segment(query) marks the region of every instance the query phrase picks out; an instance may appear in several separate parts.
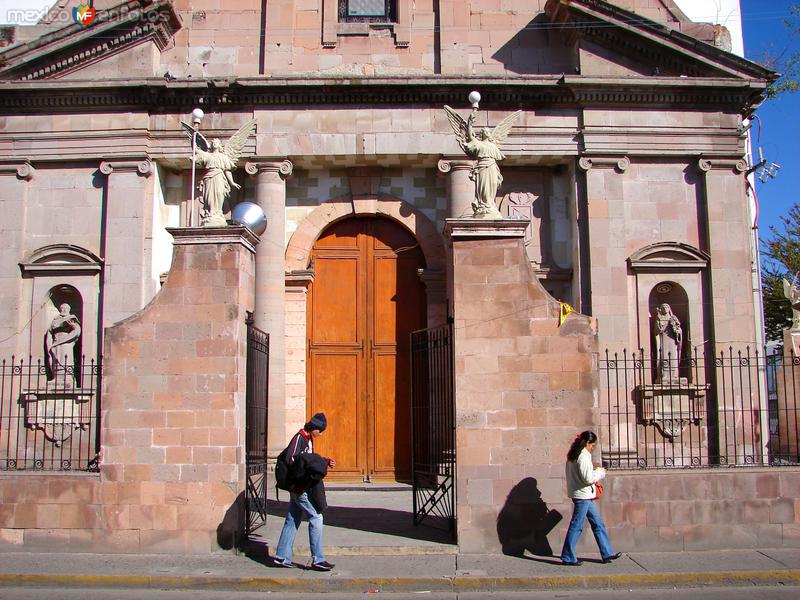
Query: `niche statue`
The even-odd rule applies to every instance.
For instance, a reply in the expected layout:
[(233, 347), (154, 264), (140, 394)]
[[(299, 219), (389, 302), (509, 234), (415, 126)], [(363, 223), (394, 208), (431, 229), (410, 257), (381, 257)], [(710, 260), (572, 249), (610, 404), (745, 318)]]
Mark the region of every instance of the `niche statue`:
[(663, 303), (657, 307), (654, 330), (657, 352), (657, 373), (656, 382), (679, 382), (679, 366), (683, 337), (682, 328), (679, 320), (673, 313), (669, 304)]
[(80, 384), (79, 370), (78, 365), (80, 360), (79, 351), (79, 343), (82, 330), (79, 320), (71, 311), (70, 304), (62, 303), (59, 307), (59, 314), (55, 316), (44, 336), (45, 372), (48, 382), (63, 383), (67, 385)]

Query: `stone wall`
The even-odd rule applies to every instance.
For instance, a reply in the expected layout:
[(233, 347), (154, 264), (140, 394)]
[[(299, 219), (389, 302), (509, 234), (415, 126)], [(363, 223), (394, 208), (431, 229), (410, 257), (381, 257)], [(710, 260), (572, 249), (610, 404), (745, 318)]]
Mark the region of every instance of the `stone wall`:
[(244, 452), (244, 424), (246, 341), (245, 312), (254, 305), (254, 235), (242, 227), (171, 230), (176, 244), (172, 268), (163, 289), (145, 309), (106, 331), (100, 473), (3, 473), (0, 477), (0, 549), (7, 550), (179, 553), (205, 554), (232, 543), (239, 521), (237, 511), (245, 485)]
[[(775, 547), (800, 547), (800, 471), (797, 467), (777, 468), (704, 469), (673, 471), (611, 471), (607, 479), (604, 496), (599, 503), (616, 551), (667, 551)], [(587, 553), (598, 552), (588, 527), (581, 548)], [(567, 528), (565, 523), (561, 535), (556, 537), (560, 543)], [(571, 510), (571, 506), (563, 505), (562, 512)]]
[(556, 513), (548, 512), (548, 506), (564, 501), (564, 457), (577, 432), (595, 428), (599, 421), (595, 394), (597, 371), (593, 359), (597, 340), (591, 319), (574, 313), (559, 328), (559, 304), (542, 288), (526, 258), (523, 240), (525, 221), (484, 221), (473, 219), (451, 219), (446, 227), (452, 242), (457, 468), (457, 521), (459, 549), (463, 552), (514, 552), (516, 548), (540, 548), (558, 521)]

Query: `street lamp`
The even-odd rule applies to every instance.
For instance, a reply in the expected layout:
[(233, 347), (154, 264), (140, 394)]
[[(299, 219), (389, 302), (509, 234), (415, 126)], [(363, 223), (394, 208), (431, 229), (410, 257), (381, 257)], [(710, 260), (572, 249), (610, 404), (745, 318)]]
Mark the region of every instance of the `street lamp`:
[(190, 199), (189, 226), (193, 226), (194, 222), (195, 198), (195, 191), (196, 181), (195, 177), (196, 169), (196, 145), (197, 135), (201, 123), (204, 117), (204, 112), (199, 108), (193, 109), (191, 114), (192, 118), (192, 126), (193, 130), (192, 137), (192, 171), (191, 176)]
[(468, 96), (468, 100), (471, 104), (473, 110), (478, 110), (479, 104), (481, 97), (480, 93), (476, 91), (471, 91)]

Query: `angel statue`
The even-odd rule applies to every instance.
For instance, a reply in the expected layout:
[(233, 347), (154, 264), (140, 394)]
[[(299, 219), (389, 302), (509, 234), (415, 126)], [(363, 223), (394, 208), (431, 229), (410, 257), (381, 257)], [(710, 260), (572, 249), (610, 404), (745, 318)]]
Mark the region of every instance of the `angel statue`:
[(783, 278), (783, 288), (785, 298), (789, 300), (792, 308), (792, 323), (791, 330), (796, 331), (800, 330), (800, 287), (798, 287), (797, 275), (796, 275), (791, 283), (785, 278)]
[(256, 120), (252, 119), (246, 123), (224, 144), (218, 139), (212, 139), (210, 143), (204, 136), (186, 123), (181, 123), (189, 135), (196, 135), (195, 163), (206, 168), (200, 185), (203, 199), (203, 208), (201, 212), (201, 225), (209, 227), (226, 226), (227, 222), (222, 211), (223, 204), (230, 194), (232, 188), (241, 189), (240, 185), (235, 182), (232, 175), (247, 139), (255, 129)]
[(475, 200), (472, 205), (475, 217), (484, 218), (503, 219), (495, 203), (497, 192), (503, 179), (497, 162), (505, 158), (498, 145), (505, 139), (521, 111), (517, 111), (504, 119), (492, 130), (483, 127), (476, 135), (473, 129), (473, 124), (478, 110), (477, 101), (466, 121), (448, 105), (444, 106), (450, 123), (457, 138), (459, 145), (468, 157), (476, 161), (469, 176), (475, 183)]

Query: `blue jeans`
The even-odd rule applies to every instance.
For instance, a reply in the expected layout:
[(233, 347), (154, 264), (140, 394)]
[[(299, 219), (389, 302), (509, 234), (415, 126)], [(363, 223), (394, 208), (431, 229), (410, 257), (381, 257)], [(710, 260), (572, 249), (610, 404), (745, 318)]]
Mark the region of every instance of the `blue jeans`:
[(610, 543), (605, 525), (595, 502), (591, 500), (573, 499), (573, 512), (564, 543), (561, 555), (562, 562), (575, 562), (577, 559), (575, 555), (575, 547), (583, 531), (585, 520), (588, 518), (602, 557), (604, 560), (614, 554)]
[(275, 557), (279, 560), (286, 560), (291, 561), (294, 541), (300, 524), (305, 514), (309, 521), (309, 540), (313, 563), (317, 563), (325, 560), (322, 547), (323, 529), (323, 515), (317, 512), (308, 497), (307, 492), (301, 494), (290, 493), (288, 512), (283, 526), (275, 553)]

